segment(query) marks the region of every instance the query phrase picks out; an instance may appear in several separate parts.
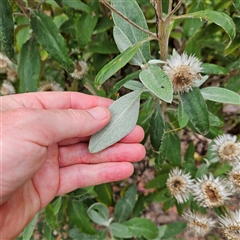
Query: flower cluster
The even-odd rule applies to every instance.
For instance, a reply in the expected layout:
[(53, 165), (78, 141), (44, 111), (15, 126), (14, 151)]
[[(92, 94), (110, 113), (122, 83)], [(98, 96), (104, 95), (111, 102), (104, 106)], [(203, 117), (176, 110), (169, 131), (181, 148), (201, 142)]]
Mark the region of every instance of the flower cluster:
[(1, 87), (0, 92), (2, 96), (7, 95), (13, 94), (16, 92), (14, 87), (12, 83), (17, 79), (17, 73), (12, 62), (8, 59), (8, 57), (1, 53), (0, 54), (0, 74), (3, 75), (3, 79), (5, 79), (2, 84)]
[(38, 89), (39, 92), (48, 91), (63, 91), (63, 89), (60, 85), (60, 84), (54, 81), (42, 81), (40, 84), (39, 88)]
[(72, 77), (76, 79), (81, 79), (87, 74), (88, 70), (89, 70), (86, 62), (82, 61), (76, 61), (74, 64), (74, 72), (72, 73), (71, 74)]
[[(220, 163), (227, 162), (232, 168), (228, 173), (228, 177), (214, 177), (213, 173), (205, 174), (200, 178), (194, 179), (191, 178), (190, 174), (179, 168), (173, 168), (170, 172), (166, 184), (170, 194), (175, 198), (178, 203), (182, 203), (186, 202), (190, 199), (193, 199), (201, 207), (208, 209), (224, 206), (229, 202), (234, 193), (240, 192), (240, 143), (235, 136), (227, 135), (222, 135), (213, 140), (212, 150), (218, 158)], [(206, 215), (198, 212), (192, 212), (188, 210), (183, 214), (183, 218), (187, 221), (189, 232), (196, 236), (203, 236), (210, 232), (212, 228), (216, 225), (216, 221)], [(233, 212), (229, 211), (229, 214), (219, 218), (220, 226), (221, 229), (226, 238), (232, 240), (240, 239), (240, 210)]]

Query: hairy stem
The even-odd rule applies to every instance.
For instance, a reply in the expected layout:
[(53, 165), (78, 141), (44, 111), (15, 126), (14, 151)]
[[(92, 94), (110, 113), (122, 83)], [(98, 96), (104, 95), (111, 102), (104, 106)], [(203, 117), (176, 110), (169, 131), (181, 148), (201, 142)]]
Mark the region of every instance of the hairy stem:
[(183, 0), (179, 0), (178, 4), (176, 6), (168, 15), (166, 19), (169, 19), (170, 21), (171, 16), (179, 9), (183, 2)]
[(140, 30), (150, 35), (152, 38), (157, 39), (157, 38), (156, 34), (143, 28), (139, 26), (135, 23), (132, 21), (127, 17), (120, 12), (114, 8), (109, 4), (105, 1), (107, 0), (100, 0), (100, 2), (112, 11), (114, 12), (125, 20), (130, 24)]
[(18, 6), (22, 11), (27, 18), (29, 18), (30, 14), (29, 10), (26, 6), (23, 0), (16, 0), (16, 2)]

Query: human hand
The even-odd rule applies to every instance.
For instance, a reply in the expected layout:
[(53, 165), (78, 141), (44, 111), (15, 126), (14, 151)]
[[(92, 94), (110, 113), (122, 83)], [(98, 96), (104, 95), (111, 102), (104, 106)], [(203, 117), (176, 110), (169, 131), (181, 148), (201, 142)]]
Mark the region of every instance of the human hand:
[(145, 148), (139, 143), (143, 138), (143, 130), (138, 126), (127, 136), (118, 143), (96, 154), (88, 153), (88, 138), (105, 126), (110, 120), (111, 116), (107, 108), (112, 101), (105, 98), (70, 92), (43, 92), (41, 93), (32, 93), (7, 96), (1, 98), (1, 137), (2, 149), (0, 174), (1, 178), (0, 187), (0, 233), (1, 239), (12, 239), (18, 235), (40, 209), (44, 208), (55, 196), (65, 194), (78, 188), (125, 179), (133, 173), (133, 167), (131, 163), (141, 160), (145, 154)]

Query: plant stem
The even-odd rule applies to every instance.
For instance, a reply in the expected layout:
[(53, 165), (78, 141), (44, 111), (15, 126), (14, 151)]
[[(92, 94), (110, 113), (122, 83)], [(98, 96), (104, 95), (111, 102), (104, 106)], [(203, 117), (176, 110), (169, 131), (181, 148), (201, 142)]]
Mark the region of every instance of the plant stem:
[(24, 2), (22, 1), (24, 0), (16, 0), (16, 2), (18, 6), (22, 11), (27, 18), (29, 18), (30, 13), (29, 12), (29, 8), (28, 10)]
[(183, 2), (183, 0), (179, 0), (178, 4), (176, 6), (168, 15), (166, 19), (169, 19), (170, 21), (171, 16), (179, 9)]
[(155, 39), (157, 39), (157, 38), (156, 34), (143, 28), (139, 26), (135, 23), (132, 21), (127, 17), (120, 12), (114, 8), (109, 4), (105, 1), (107, 0), (100, 0), (100, 2), (112, 11), (114, 12), (125, 20), (130, 24), (140, 30), (148, 34)]

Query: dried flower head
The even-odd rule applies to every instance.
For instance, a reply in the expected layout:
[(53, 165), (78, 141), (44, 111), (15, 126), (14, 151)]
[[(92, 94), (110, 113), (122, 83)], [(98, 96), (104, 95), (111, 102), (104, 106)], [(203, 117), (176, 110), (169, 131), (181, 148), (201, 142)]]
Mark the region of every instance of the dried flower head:
[(8, 57), (1, 53), (0, 54), (0, 73), (6, 73), (8, 68), (11, 68), (13, 64), (12, 63), (8, 58)]
[(229, 211), (228, 215), (222, 216), (224, 217), (219, 217), (220, 225), (221, 225), (221, 229), (226, 238), (230, 240), (239, 240), (240, 238), (240, 210), (236, 210), (238, 211)]
[(205, 175), (200, 179), (197, 179), (197, 180), (192, 191), (192, 195), (194, 196), (194, 200), (196, 200), (200, 206), (212, 208), (214, 207), (218, 207), (224, 205), (226, 201), (228, 201), (231, 195), (232, 195), (231, 188), (230, 189), (229, 184), (225, 179), (219, 178), (221, 177), (214, 178), (212, 174), (210, 172), (209, 176)]
[(15, 89), (13, 85), (11, 84), (12, 83), (6, 80), (4, 80), (2, 84), (0, 92), (2, 96), (6, 95), (15, 94)]
[(184, 171), (178, 168), (173, 168), (170, 172), (166, 184), (172, 196), (176, 198), (177, 202), (180, 203), (186, 202), (189, 198), (191, 189), (193, 182), (189, 173), (184, 173)]
[(71, 73), (71, 76), (76, 79), (82, 79), (83, 77), (84, 76), (85, 76), (88, 71), (89, 70), (86, 62), (82, 61), (77, 61), (79, 62), (75, 62), (74, 65), (75, 68), (73, 73)]
[(236, 165), (240, 163), (240, 142), (238, 141), (236, 136), (232, 136), (228, 134), (224, 134), (220, 136), (219, 136), (213, 140), (215, 144), (212, 147), (213, 152), (215, 152), (218, 158), (223, 162), (227, 162), (232, 166)]
[(228, 178), (230, 182), (232, 185), (233, 190), (237, 192), (240, 192), (240, 164), (237, 166), (233, 167), (231, 171), (228, 174)]
[(11, 67), (13, 68), (8, 68), (7, 71), (7, 79), (11, 81), (11, 82), (15, 82), (15, 81), (17, 78), (17, 70), (16, 72), (15, 68)]
[(189, 210), (188, 210), (182, 214), (183, 217), (187, 223), (188, 225), (188, 231), (195, 236), (204, 236), (209, 233), (214, 226), (216, 222), (211, 218), (206, 215), (196, 212), (192, 212)]
[(46, 91), (63, 91), (63, 89), (60, 85), (60, 84), (54, 81), (44, 81), (42, 82), (41, 82), (39, 87), (38, 90), (39, 92)]
[(195, 57), (192, 55), (188, 56), (185, 52), (181, 55), (180, 56), (177, 52), (176, 54), (172, 55), (168, 61), (167, 59), (167, 65), (163, 66), (163, 69), (170, 78), (172, 82), (173, 86), (173, 89), (175, 93), (180, 93), (189, 92), (195, 84), (195, 80), (200, 79), (201, 79), (201, 77), (200, 73), (202, 69), (201, 66), (202, 63)]

